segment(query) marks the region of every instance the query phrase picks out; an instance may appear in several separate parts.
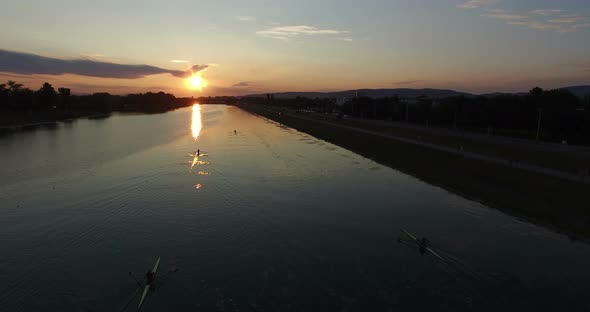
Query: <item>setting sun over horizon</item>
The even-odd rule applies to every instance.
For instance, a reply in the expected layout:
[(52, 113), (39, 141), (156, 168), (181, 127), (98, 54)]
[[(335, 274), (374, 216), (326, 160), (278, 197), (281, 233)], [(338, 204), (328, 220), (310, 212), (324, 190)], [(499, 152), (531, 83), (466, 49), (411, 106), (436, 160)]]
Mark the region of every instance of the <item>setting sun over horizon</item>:
[[(68, 0), (26, 5), (27, 1), (6, 3), (0, 13), (0, 26), (4, 29), (20, 28), (0, 35), (0, 81), (14, 80), (35, 90), (46, 81), (58, 87), (66, 87), (78, 94), (101, 92), (120, 94), (164, 91), (180, 96), (241, 95), (290, 91), (334, 91), (360, 89), (430, 88), (447, 89), (478, 94), (496, 92), (523, 92), (537, 85), (546, 89), (590, 84), (590, 3), (575, 0), (545, 1), (522, 0), (517, 3), (499, 0), (397, 1), (376, 0), (369, 3), (328, 0), (317, 3), (313, 1), (293, 2), (236, 1), (229, 5), (217, 1), (181, 2), (170, 5), (156, 2), (142, 7), (122, 5), (113, 0), (107, 0), (92, 4)], [(156, 17), (166, 29), (148, 22)], [(195, 20), (194, 11), (208, 12)], [(105, 12), (100, 19), (95, 17), (95, 11)], [(53, 21), (54, 16), (60, 16), (60, 24)]]
[(189, 88), (193, 90), (197, 90), (201, 91), (207, 86), (206, 82), (204, 78), (197, 74), (195, 74), (188, 78), (188, 82)]

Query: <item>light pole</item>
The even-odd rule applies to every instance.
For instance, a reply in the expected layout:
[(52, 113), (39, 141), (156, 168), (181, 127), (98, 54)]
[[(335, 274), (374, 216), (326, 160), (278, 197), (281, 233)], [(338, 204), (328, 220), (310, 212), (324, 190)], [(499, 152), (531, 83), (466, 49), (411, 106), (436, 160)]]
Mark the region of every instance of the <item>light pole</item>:
[(539, 141), (541, 125), (542, 111), (544, 110), (541, 108), (538, 109), (539, 113), (538, 116), (538, 120), (536, 136), (536, 141)]
[(409, 116), (408, 112), (409, 108), (409, 104), (406, 100), (406, 109), (405, 114), (406, 122), (409, 122)]

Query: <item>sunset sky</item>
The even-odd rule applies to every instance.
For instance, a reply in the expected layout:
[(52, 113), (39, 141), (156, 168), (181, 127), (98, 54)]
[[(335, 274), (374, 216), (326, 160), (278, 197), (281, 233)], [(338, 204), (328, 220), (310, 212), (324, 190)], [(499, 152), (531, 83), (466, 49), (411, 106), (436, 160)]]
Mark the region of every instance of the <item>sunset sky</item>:
[[(376, 0), (372, 1), (330, 0), (266, 1), (260, 0), (226, 1), (125, 1), (117, 0), (87, 1), (61, 0), (45, 2), (23, 0), (2, 3), (0, 13), (0, 76), (0, 81), (15, 80), (36, 89), (46, 80), (57, 87), (70, 87), (74, 93), (109, 92), (115, 94), (163, 90), (180, 96), (227, 95), (287, 91), (321, 91), (366, 88), (445, 88), (476, 93), (499, 91), (525, 91), (536, 85), (546, 88), (590, 84), (590, 1), (572, 0)], [(190, 68), (194, 71), (207, 86), (190, 87)], [(115, 66), (141, 63), (148, 66)]]

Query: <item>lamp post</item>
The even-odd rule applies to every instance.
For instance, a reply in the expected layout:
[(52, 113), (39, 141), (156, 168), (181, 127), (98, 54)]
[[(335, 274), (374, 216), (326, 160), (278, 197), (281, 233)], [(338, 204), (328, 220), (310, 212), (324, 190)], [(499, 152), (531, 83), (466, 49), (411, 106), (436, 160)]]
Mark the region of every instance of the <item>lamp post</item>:
[(541, 108), (538, 109), (539, 113), (538, 116), (538, 120), (536, 136), (536, 141), (539, 141), (540, 135), (541, 123), (542, 113), (543, 109)]
[(405, 115), (406, 122), (409, 122), (409, 113), (408, 115), (409, 108), (409, 104), (407, 100), (406, 102), (406, 108), (405, 113), (406, 117)]

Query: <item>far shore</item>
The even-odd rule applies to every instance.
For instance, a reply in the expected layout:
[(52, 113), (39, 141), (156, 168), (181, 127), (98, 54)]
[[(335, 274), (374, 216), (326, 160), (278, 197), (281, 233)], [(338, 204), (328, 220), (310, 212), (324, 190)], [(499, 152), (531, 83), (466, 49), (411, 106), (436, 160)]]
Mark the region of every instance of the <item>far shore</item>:
[[(418, 133), (406, 130), (372, 127), (360, 122), (335, 120), (331, 117), (313, 116), (298, 114), (290, 110), (260, 104), (242, 103), (237, 106), (247, 111), (280, 123), (350, 150), (384, 165), (411, 175), (426, 182), (443, 188), (449, 191), (501, 210), (528, 221), (545, 226), (566, 234), (575, 239), (590, 240), (590, 194), (585, 172), (579, 175), (573, 170), (562, 170), (581, 166), (584, 157), (575, 158), (576, 153), (569, 153), (573, 157), (568, 164), (552, 169), (557, 172), (564, 172), (571, 179), (545, 174), (519, 166), (469, 157), (424, 144), (414, 144), (409, 140), (392, 139), (389, 134), (394, 133), (403, 137), (407, 135), (415, 139), (426, 140), (443, 146), (452, 142), (451, 136), (439, 133), (433, 138), (422, 132)], [(521, 162), (525, 163), (528, 155), (534, 155), (532, 163), (537, 165), (550, 164), (556, 159), (563, 161), (568, 159), (567, 153), (547, 153), (531, 150), (515, 148)], [(484, 155), (498, 156), (493, 153), (509, 154), (514, 153), (512, 146), (501, 146), (479, 141), (471, 145), (466, 141), (468, 148), (477, 148), (478, 153), (490, 152)], [(375, 134), (380, 131), (389, 135)]]
[(60, 121), (66, 122), (81, 118), (87, 118), (92, 119), (109, 117), (110, 113), (85, 110), (69, 111), (67, 112), (59, 110), (47, 110), (43, 111), (5, 111), (1, 112), (0, 123), (0, 129), (7, 130), (22, 128), (48, 125), (56, 123)]

